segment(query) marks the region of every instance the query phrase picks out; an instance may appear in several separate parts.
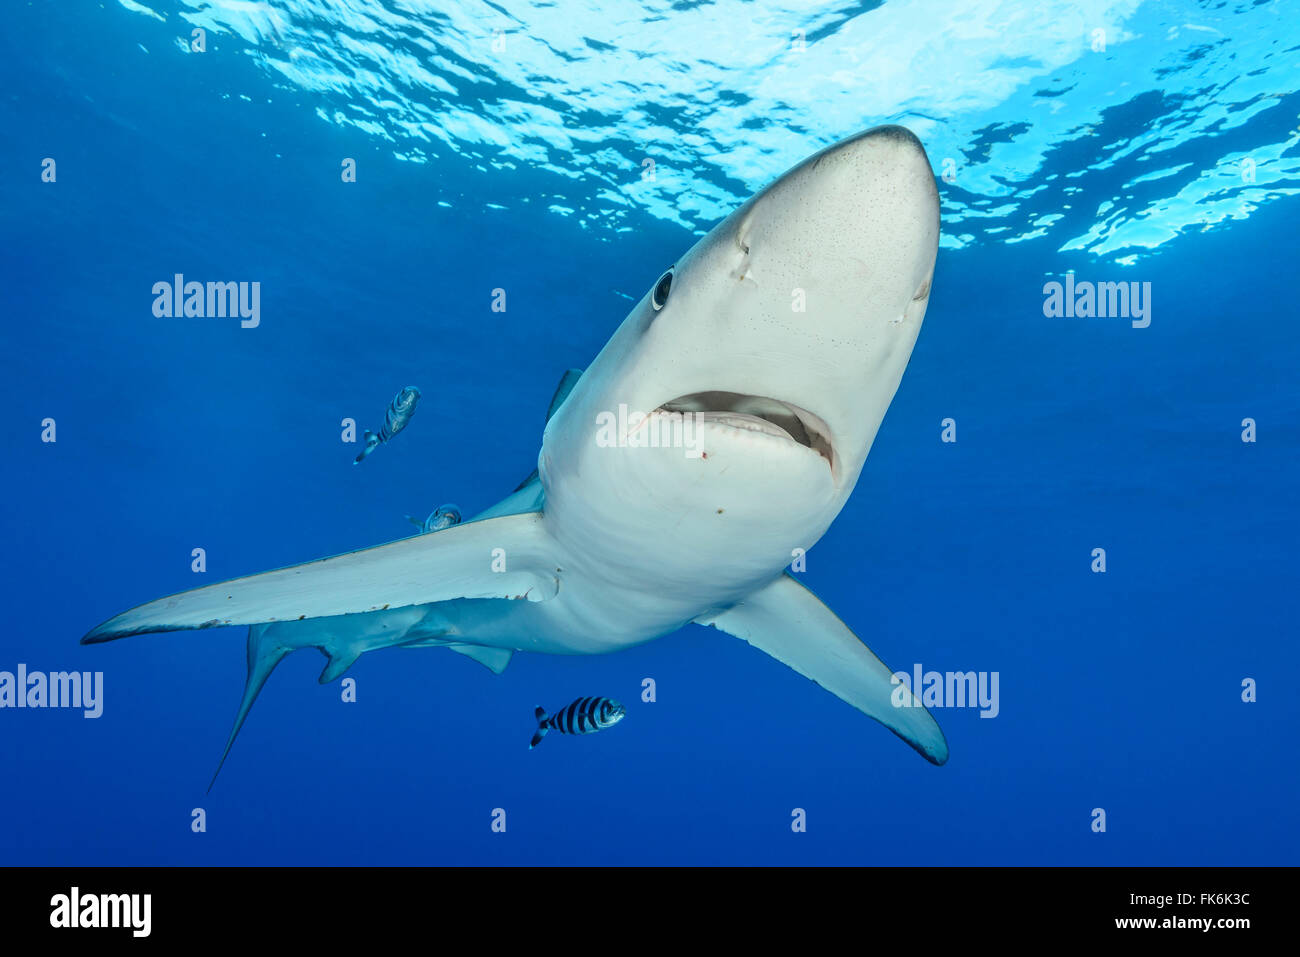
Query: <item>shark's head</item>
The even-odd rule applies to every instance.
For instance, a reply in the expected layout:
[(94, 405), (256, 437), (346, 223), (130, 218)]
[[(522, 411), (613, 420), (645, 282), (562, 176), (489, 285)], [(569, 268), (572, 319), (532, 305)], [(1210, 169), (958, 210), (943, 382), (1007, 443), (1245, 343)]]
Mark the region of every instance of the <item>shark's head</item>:
[[(763, 189), (704, 236), (670, 268), (651, 275), (649, 288), (547, 429), (548, 444), (557, 445), (581, 433), (583, 468), (606, 475), (640, 500), (692, 501), (699, 513), (772, 523), (772, 546), (808, 545), (823, 533), (850, 494), (910, 356), (929, 300), (939, 233), (939, 201), (933, 173), (919, 140), (904, 128), (885, 125), (862, 133), (814, 154)], [(682, 430), (692, 449), (609, 449), (609, 445), (657, 444), (675, 428), (673, 413), (695, 413)], [(542, 466), (544, 480), (551, 451), (544, 442)]]
[[(649, 408), (701, 412), (716, 422), (704, 444), (726, 449), (729, 441), (745, 444), (752, 428), (820, 457), (837, 486), (852, 486), (906, 365), (928, 303), (939, 233), (939, 208), (933, 173), (919, 140), (900, 126), (873, 129), (815, 154), (754, 196), (654, 281), (640, 310), (643, 328), (632, 377), (645, 384), (639, 396)], [(758, 447), (780, 456), (775, 442)]]

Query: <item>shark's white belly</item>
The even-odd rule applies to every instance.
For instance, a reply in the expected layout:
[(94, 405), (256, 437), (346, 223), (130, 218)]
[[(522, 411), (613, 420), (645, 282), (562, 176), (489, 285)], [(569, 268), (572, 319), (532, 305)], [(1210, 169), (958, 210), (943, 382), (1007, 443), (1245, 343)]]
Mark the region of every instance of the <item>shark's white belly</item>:
[(598, 653), (618, 650), (664, 635), (707, 613), (728, 606), (779, 576), (799, 549), (807, 549), (826, 531), (835, 510), (799, 505), (807, 500), (825, 502), (829, 496), (793, 496), (790, 489), (830, 487), (829, 465), (816, 454), (773, 437), (718, 426), (702, 430), (702, 455), (687, 459), (683, 449), (611, 449), (597, 447), (586, 433), (577, 440), (545, 445), (538, 464), (545, 493), (544, 525), (556, 544), (559, 587), (555, 597), (521, 611), (519, 617), (536, 623), (528, 642), (513, 647), (555, 653)]
[[(588, 575), (576, 570), (566, 570), (557, 595), (545, 601), (507, 600), (459, 601), (430, 606), (430, 616), (449, 627), (449, 637), (487, 646), (549, 654), (601, 654), (623, 650), (677, 630), (709, 610), (729, 604), (714, 588), (679, 590), (666, 581), (645, 582), (641, 588)], [(780, 573), (778, 568), (767, 580)]]

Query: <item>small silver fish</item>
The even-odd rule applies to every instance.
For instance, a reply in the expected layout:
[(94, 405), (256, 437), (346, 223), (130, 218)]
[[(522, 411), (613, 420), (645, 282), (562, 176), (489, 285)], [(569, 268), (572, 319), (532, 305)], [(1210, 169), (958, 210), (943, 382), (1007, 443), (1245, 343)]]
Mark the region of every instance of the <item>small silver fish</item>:
[(461, 522), (462, 516), (458, 506), (454, 504), (445, 504), (440, 506), (422, 522), (410, 515), (406, 516), (407, 520), (420, 529), (421, 533), (430, 533), (454, 526)]
[(414, 413), (421, 394), (418, 388), (408, 385), (390, 403), (386, 412), (384, 425), (378, 434), (366, 430), (364, 434), (364, 447), (354, 460), (354, 464), (358, 464), (382, 443), (388, 442), (408, 424)]
[(621, 721), (626, 714), (626, 708), (617, 701), (603, 697), (590, 697), (576, 700), (554, 715), (548, 716), (542, 707), (538, 706), (534, 712), (539, 726), (528, 748), (535, 748), (552, 728), (563, 734), (588, 734), (611, 727)]

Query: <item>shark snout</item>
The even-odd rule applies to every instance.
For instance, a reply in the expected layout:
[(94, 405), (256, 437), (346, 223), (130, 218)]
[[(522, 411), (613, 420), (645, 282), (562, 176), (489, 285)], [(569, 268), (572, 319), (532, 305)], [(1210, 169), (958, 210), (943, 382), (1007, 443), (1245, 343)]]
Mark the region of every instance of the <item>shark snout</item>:
[[(792, 277), (857, 262), (906, 269), (909, 298), (916, 293), (929, 271), (939, 232), (939, 198), (934, 173), (919, 138), (902, 126), (883, 126), (867, 130), (820, 151), (786, 173), (742, 209), (734, 226), (735, 247), (757, 281), (772, 276), (772, 266), (783, 266)], [(928, 257), (924, 267), (907, 268)]]
[[(813, 195), (822, 196), (863, 218), (914, 218), (931, 221), (937, 233), (939, 211), (938, 194), (934, 173), (923, 145), (917, 136), (904, 126), (888, 125), (870, 129), (831, 146), (806, 161), (807, 181), (800, 187)], [(790, 174), (793, 179), (800, 172), (798, 168)]]
[(732, 242), (715, 244), (707, 266), (727, 281), (719, 284), (725, 295), (729, 287), (763, 300), (761, 306), (748, 305), (752, 313), (766, 316), (792, 338), (878, 343), (908, 324), (916, 325), (929, 294), (939, 234), (939, 199), (935, 176), (920, 140), (903, 126), (883, 126), (864, 131), (818, 152), (779, 178), (737, 213), (732, 225)]
[(809, 158), (808, 162), (815, 168), (831, 158), (851, 162), (860, 160), (874, 151), (892, 150), (897, 154), (910, 154), (926, 160), (926, 154), (920, 139), (907, 128), (899, 125), (883, 125), (868, 129), (838, 142)]

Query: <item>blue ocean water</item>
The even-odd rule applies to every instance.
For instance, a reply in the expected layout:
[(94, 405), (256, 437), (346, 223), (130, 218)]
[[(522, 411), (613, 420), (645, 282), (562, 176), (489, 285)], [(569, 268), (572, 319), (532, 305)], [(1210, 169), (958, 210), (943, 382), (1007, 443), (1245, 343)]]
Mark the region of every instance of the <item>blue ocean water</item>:
[[(25, 864), (444, 863), (1296, 864), (1295, 547), (1300, 345), (1294, 324), (1300, 146), (1300, 23), (1294, 3), (479, 3), (33, 2), (6, 11), (0, 89), (5, 598), (0, 670), (103, 671), (103, 711), (0, 709), (0, 862)], [(83, 633), (126, 607), (189, 587), (395, 539), (442, 501), (472, 513), (506, 495), (534, 466), (546, 405), (563, 369), (585, 366), (662, 269), (747, 195), (820, 147), (882, 121), (904, 123), (922, 138), (941, 183), (944, 231), (927, 322), (852, 500), (809, 558), (803, 578), (891, 667), (998, 673), (999, 713), (937, 708), (952, 759), (933, 768), (880, 726), (743, 642), (698, 626), (605, 658), (518, 655), (501, 677), (444, 649), (382, 650), (354, 664), (356, 702), (317, 682), (321, 657), (290, 655), (269, 681), (212, 793), (205, 794), (244, 683), (244, 629), (184, 632), (81, 647)], [(151, 287), (174, 276), (260, 281), (261, 324), (155, 318)], [(1150, 282), (1151, 323), (1045, 317), (1043, 286), (1072, 270), (1080, 280)], [(534, 709), (594, 693), (623, 699), (629, 716), (609, 732), (526, 748)], [(410, 383), (425, 394), (411, 428), (358, 469), (338, 433), (344, 416), (373, 427), (394, 392)], [(206, 549), (206, 574), (190, 571), (194, 547)], [(492, 312), (493, 289), (508, 290), (508, 310)]]

